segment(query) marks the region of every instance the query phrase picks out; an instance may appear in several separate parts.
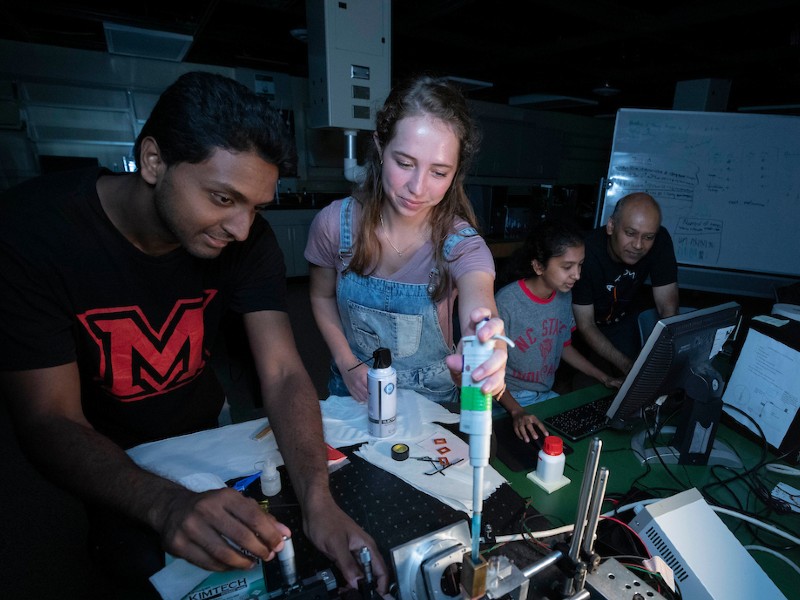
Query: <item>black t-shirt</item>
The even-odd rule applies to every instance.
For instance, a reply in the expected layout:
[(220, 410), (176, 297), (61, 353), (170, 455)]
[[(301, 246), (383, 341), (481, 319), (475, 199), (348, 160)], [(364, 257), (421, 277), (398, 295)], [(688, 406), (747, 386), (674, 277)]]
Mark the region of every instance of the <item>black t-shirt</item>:
[(652, 249), (638, 262), (632, 266), (614, 261), (609, 254), (607, 246), (608, 238), (605, 227), (600, 227), (589, 233), (585, 240), (585, 258), (580, 278), (572, 290), (573, 305), (594, 305), (595, 321), (601, 327), (634, 317), (637, 295), (640, 289), (649, 276), (653, 287), (666, 285), (677, 282), (677, 267), (672, 240), (667, 230), (663, 226), (658, 230)]
[(285, 266), (273, 233), (264, 219), (257, 217), (246, 241), (231, 244), (215, 259), (195, 258), (181, 248), (158, 258), (139, 252), (113, 225), (102, 208), (96, 190), (97, 177), (111, 173), (94, 168), (36, 178), (3, 193), (0, 202), (0, 370), (25, 370), (61, 365), (77, 360), (81, 377), (83, 410), (94, 427), (124, 447), (214, 426), (224, 397), (208, 361), (223, 316), (228, 309), (241, 313), (263, 310), (285, 310)]

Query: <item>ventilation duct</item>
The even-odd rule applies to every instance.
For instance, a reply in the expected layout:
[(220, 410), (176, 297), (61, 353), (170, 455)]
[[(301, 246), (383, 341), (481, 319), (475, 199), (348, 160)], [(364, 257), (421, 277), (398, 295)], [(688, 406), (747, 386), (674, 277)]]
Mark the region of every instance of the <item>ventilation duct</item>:
[(181, 62), (188, 52), (193, 42), (193, 37), (189, 35), (139, 28), (105, 22), (103, 24), (109, 53), (114, 54), (142, 58)]

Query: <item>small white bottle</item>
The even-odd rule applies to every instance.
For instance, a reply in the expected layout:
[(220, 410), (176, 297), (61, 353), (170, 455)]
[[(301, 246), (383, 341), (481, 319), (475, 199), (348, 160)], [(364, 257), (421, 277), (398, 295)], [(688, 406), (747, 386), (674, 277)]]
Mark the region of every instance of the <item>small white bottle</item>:
[(538, 455), (538, 462), (536, 470), (537, 477), (543, 482), (547, 484), (556, 483), (562, 480), (565, 466), (565, 456), (563, 452), (563, 440), (557, 436), (551, 435), (544, 438), (543, 446)]
[(281, 478), (276, 464), (272, 458), (266, 460), (260, 476), (261, 491), (265, 496), (270, 497), (278, 494), (281, 490)]
[(387, 348), (378, 348), (373, 354), (373, 365), (368, 372), (368, 431), (371, 436), (382, 438), (394, 435), (396, 431), (396, 371), (392, 364), (391, 351)]

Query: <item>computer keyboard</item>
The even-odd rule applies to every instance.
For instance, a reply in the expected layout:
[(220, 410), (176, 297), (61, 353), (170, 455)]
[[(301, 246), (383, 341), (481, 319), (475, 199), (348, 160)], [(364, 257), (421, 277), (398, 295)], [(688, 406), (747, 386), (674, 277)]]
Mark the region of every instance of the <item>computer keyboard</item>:
[(544, 423), (549, 429), (551, 428), (566, 438), (572, 441), (577, 441), (606, 428), (607, 424), (606, 412), (611, 405), (616, 394), (614, 391), (587, 404), (581, 405), (544, 419)]

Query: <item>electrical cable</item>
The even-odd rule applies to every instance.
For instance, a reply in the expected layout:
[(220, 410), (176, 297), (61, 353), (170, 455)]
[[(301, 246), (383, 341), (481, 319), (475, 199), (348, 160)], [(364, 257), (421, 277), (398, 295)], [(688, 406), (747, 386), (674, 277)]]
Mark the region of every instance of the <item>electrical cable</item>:
[(800, 476), (800, 469), (794, 468), (787, 465), (780, 464), (774, 463), (767, 463), (764, 468), (769, 471), (772, 472), (787, 476)]
[(530, 529), (523, 522), (523, 538), (525, 542), (537, 550), (543, 553), (552, 551), (552, 546), (530, 535)]
[[(567, 533), (571, 533), (574, 529), (574, 524), (569, 524), (554, 529), (539, 531), (529, 531), (525, 533), (504, 535), (495, 537), (496, 544), (514, 541), (520, 541), (524, 540), (526, 535), (538, 539), (550, 537)], [(646, 505), (660, 501), (660, 497), (644, 500), (621, 507), (615, 509), (602, 514), (601, 516), (607, 518), (611, 518), (620, 512), (642, 507)]]
[(611, 559), (612, 558), (620, 562), (627, 560), (634, 560), (643, 561), (647, 560), (646, 558), (641, 556), (629, 554), (622, 554), (618, 555), (614, 555), (604, 556), (603, 560)]
[(602, 516), (613, 516), (622, 512), (629, 510), (633, 510), (637, 513), (645, 506), (662, 500), (662, 498), (653, 498), (649, 499), (646, 499), (625, 505), (621, 507), (618, 507), (613, 510), (603, 514)]
[(504, 535), (495, 537), (495, 541), (498, 543), (502, 543), (514, 541), (524, 541), (526, 535), (535, 539), (540, 539), (554, 536), (566, 533), (571, 533), (574, 529), (574, 524), (571, 524), (548, 530), (515, 534)]
[(724, 514), (747, 521), (752, 524), (762, 528), (780, 537), (782, 537), (797, 545), (800, 545), (800, 538), (786, 532), (770, 524), (741, 513), (717, 506), (709, 505), (716, 512)]
[[(771, 492), (764, 484), (758, 473), (760, 469), (764, 468), (768, 471), (788, 475), (800, 471), (784, 465), (778, 465), (768, 459), (769, 449), (765, 434), (758, 423), (751, 416), (732, 405), (724, 404), (722, 407), (738, 412), (751, 423), (753, 428), (757, 431), (761, 443), (761, 460), (751, 468), (742, 473), (738, 473), (732, 477), (725, 479), (717, 478), (716, 482), (709, 483), (701, 489), (704, 496), (711, 498), (709, 491), (712, 487), (721, 486), (728, 490), (732, 497), (737, 498), (736, 494), (728, 488), (728, 484), (738, 480), (742, 481), (748, 488), (751, 494), (760, 500), (769, 511), (773, 511), (779, 514), (785, 514), (791, 512), (791, 507), (784, 501), (773, 497)], [(757, 541), (770, 545), (762, 540), (758, 532), (752, 529), (750, 524), (746, 524)], [(778, 459), (780, 460), (794, 451), (790, 450)], [(712, 474), (717, 477), (714, 469), (712, 466)], [(714, 499), (715, 504), (719, 504), (719, 499)], [(737, 502), (741, 508), (741, 503)]]
[(749, 551), (754, 550), (761, 551), (772, 555), (778, 558), (783, 561), (799, 574), (800, 574), (800, 567), (795, 563), (780, 553), (770, 548), (758, 545), (745, 545), (744, 548)]
[(642, 537), (627, 523), (614, 517), (600, 515), (604, 521), (609, 521), (617, 524), (623, 527), (623, 530), (631, 537), (638, 542), (639, 547), (643, 549), (647, 554), (646, 558), (652, 558), (652, 555)]
[(751, 422), (757, 430), (759, 438), (762, 442), (761, 449), (761, 460), (750, 471), (758, 469), (767, 462), (767, 457), (769, 450), (768, 443), (766, 439), (766, 436), (757, 421), (756, 421), (747, 413), (737, 407), (727, 403), (723, 403), (723, 410), (727, 408), (738, 412)]
[(652, 472), (652, 468), (650, 464), (646, 459), (647, 458), (636, 452), (634, 452), (638, 458), (645, 467), (645, 472), (640, 475), (633, 480), (630, 485), (631, 490), (635, 486), (636, 486), (638, 482)]
[[(709, 505), (711, 509), (717, 512), (738, 518), (748, 522), (779, 536), (789, 540), (793, 543), (800, 545), (800, 539), (792, 535), (781, 530), (773, 525), (757, 519), (751, 516), (722, 507), (713, 505)], [(600, 516), (606, 517), (628, 510), (633, 510), (638, 513), (644, 506), (660, 501), (660, 498), (654, 498), (640, 501), (623, 506)]]
[[(787, 450), (782, 454), (775, 459), (778, 460), (783, 460), (790, 456), (797, 457), (797, 455), (800, 450), (800, 443)], [(794, 459), (797, 460), (797, 458)]]
[[(724, 486), (737, 501), (739, 506), (738, 510), (723, 506), (715, 499), (707, 499), (712, 508), (716, 506), (737, 512), (742, 515), (765, 522), (767, 516), (771, 513), (786, 514), (791, 512), (791, 508), (788, 503), (782, 500), (772, 497), (771, 492), (764, 486), (757, 474), (753, 473), (748, 476), (740, 478), (742, 482), (748, 489), (748, 498), (755, 498), (762, 503), (768, 512), (763, 515), (746, 510), (741, 505), (736, 494), (726, 485)], [(740, 524), (747, 528), (755, 541), (774, 548), (774, 543), (766, 541), (762, 537), (763, 532), (754, 527), (751, 522), (743, 520)], [(738, 525), (730, 528), (735, 533), (738, 528)]]
[[(700, 490), (704, 497), (711, 499), (712, 497), (709, 490), (713, 487), (721, 486), (728, 490), (732, 497), (736, 498), (739, 510), (743, 509), (736, 495), (726, 485), (740, 479), (753, 490), (755, 485), (747, 481), (746, 477), (755, 477), (758, 470), (767, 463), (768, 447), (765, 434), (759, 424), (748, 414), (734, 406), (723, 402), (723, 409), (727, 408), (739, 413), (749, 420), (757, 431), (759, 438), (762, 442), (761, 447), (761, 459), (752, 467), (740, 473), (736, 473), (731, 477), (724, 479), (718, 478), (716, 474), (715, 466), (712, 466), (712, 474), (718, 479), (714, 482), (708, 483)], [(768, 495), (766, 498), (755, 493), (767, 506), (771, 508)], [(719, 499), (714, 499), (714, 502), (719, 503)], [(731, 470), (728, 466), (723, 468)]]
[(666, 424), (674, 415), (676, 411), (665, 419), (659, 424), (658, 420), (658, 416), (661, 407), (657, 404), (656, 411), (656, 420), (653, 429), (649, 425), (644, 405), (641, 410), (641, 415), (645, 424), (647, 436), (652, 446), (652, 450), (667, 473), (678, 485), (685, 489), (694, 486), (683, 484), (673, 472), (667, 465), (660, 453), (657, 445), (656, 440), (661, 431)]

